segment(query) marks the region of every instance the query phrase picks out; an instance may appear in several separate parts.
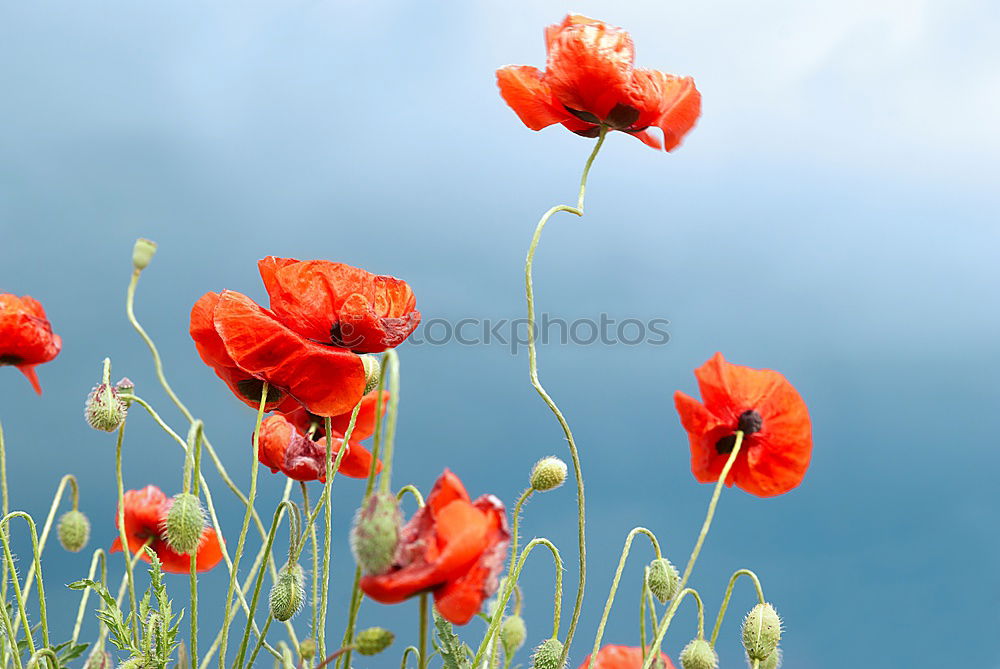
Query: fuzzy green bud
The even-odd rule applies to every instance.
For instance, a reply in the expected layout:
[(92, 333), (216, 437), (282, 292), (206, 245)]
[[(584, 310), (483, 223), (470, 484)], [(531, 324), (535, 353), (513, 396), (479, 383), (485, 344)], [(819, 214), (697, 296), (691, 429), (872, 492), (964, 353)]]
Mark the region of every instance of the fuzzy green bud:
[[(781, 666), (782, 652), (780, 648), (776, 648), (767, 658), (759, 662), (758, 669), (777, 669)], [(748, 659), (751, 666), (753, 665), (753, 660)]]
[(401, 516), (396, 498), (392, 493), (374, 492), (357, 512), (350, 536), (351, 547), (357, 563), (365, 574), (370, 575), (382, 574), (388, 570), (393, 563), (399, 539)]
[(753, 607), (744, 620), (742, 630), (743, 644), (750, 660), (764, 660), (774, 653), (781, 636), (781, 620), (773, 606), (769, 603), (759, 603)]
[(163, 523), (164, 538), (171, 549), (178, 553), (185, 554), (190, 554), (196, 551), (201, 541), (205, 526), (205, 513), (197, 497), (189, 493), (181, 493), (174, 496)]
[(366, 656), (376, 655), (386, 649), (393, 643), (395, 636), (391, 631), (380, 627), (371, 627), (356, 634), (352, 645), (359, 654)]
[(85, 406), (85, 418), (89, 425), (95, 429), (107, 432), (114, 432), (121, 426), (125, 419), (127, 412), (127, 405), (118, 395), (117, 390), (109, 384), (103, 383), (94, 387), (87, 398)]
[(718, 657), (714, 650), (708, 642), (703, 639), (694, 639), (683, 650), (680, 656), (680, 661), (683, 669), (716, 669), (718, 665)]
[(275, 582), (271, 589), (269, 601), (271, 614), (277, 621), (284, 622), (293, 617), (301, 608), (305, 600), (304, 579), (304, 573), (301, 565), (285, 563), (279, 571)]
[(560, 664), (563, 651), (563, 644), (557, 638), (550, 638), (545, 641), (536, 648), (533, 655), (533, 660), (532, 669), (562, 669), (563, 665)]
[(555, 489), (562, 485), (565, 481), (567, 477), (567, 466), (565, 462), (554, 456), (548, 456), (538, 461), (534, 466), (530, 475), (530, 485), (532, 489), (539, 492), (543, 492)]
[(653, 595), (663, 604), (673, 598), (677, 591), (679, 583), (679, 572), (667, 558), (657, 558), (650, 563), (648, 574), (648, 586)]
[(64, 513), (58, 521), (57, 532), (59, 540), (64, 549), (71, 552), (79, 552), (87, 545), (90, 533), (90, 524), (88, 518), (81, 512), (75, 509)]
[(141, 656), (134, 656), (118, 665), (118, 669), (145, 669), (147, 665), (144, 658)]
[(299, 654), (302, 659), (308, 662), (314, 658), (317, 650), (317, 643), (311, 638), (306, 638), (299, 643)]
[(363, 366), (366, 379), (365, 394), (369, 393), (377, 388), (380, 375), (381, 375), (381, 362), (377, 357), (370, 355), (360, 355)]
[(149, 239), (140, 238), (135, 241), (133, 251), (132, 260), (134, 268), (139, 271), (143, 270), (148, 266), (156, 252), (157, 248), (157, 244)]
[(505, 619), (502, 624), (500, 630), (500, 638), (506, 658), (510, 658), (524, 645), (527, 635), (526, 624), (522, 617), (518, 615), (514, 615)]
[(87, 658), (84, 665), (84, 669), (111, 669), (114, 665), (110, 652), (100, 647), (95, 647), (90, 653)]

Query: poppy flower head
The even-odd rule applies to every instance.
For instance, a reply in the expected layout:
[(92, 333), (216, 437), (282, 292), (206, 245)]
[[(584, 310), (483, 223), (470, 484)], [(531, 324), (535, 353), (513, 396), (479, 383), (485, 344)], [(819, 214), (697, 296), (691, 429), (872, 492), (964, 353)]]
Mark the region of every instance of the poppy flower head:
[(783, 375), (773, 370), (759, 370), (729, 363), (719, 353), (695, 371), (702, 398), (701, 402), (679, 391), (675, 393), (675, 405), (689, 437), (693, 473), (699, 482), (716, 482), (735, 445), (737, 431), (744, 432), (743, 443), (725, 483), (759, 496), (772, 496), (788, 492), (802, 481), (809, 464), (812, 449), (811, 422), (805, 402)]
[(12, 294), (0, 293), (0, 366), (11, 365), (18, 368), (30, 382), (37, 393), (41, 394), (41, 388), (34, 368), (38, 365), (51, 361), (59, 354), (62, 344), (61, 338), (53, 332), (42, 305), (36, 300), (28, 296), (19, 297)]
[[(163, 571), (170, 573), (187, 573), (190, 569), (190, 554), (178, 553), (170, 548), (163, 535), (163, 529), (171, 502), (158, 487), (150, 485), (138, 490), (125, 491), (123, 498), (124, 529), (128, 542), (129, 551), (139, 554), (140, 558), (148, 562), (149, 558), (142, 549), (147, 543), (161, 561)], [(218, 536), (213, 528), (205, 528), (196, 551), (196, 570), (201, 571), (209, 571), (222, 560), (221, 544)], [(110, 552), (118, 552), (122, 550), (121, 538), (116, 538), (111, 547)]]
[[(606, 645), (600, 648), (592, 669), (641, 669), (643, 665), (643, 652), (641, 648), (618, 645)], [(652, 666), (662, 669), (675, 669), (669, 657), (662, 653), (659, 658), (660, 662)], [(591, 656), (588, 656), (578, 669), (589, 669)]]
[[(315, 426), (322, 424), (322, 418), (310, 428), (303, 429), (289, 417), (304, 414), (304, 410), (300, 410), (288, 416), (280, 414), (271, 415), (262, 422), (258, 445), (258, 456), (261, 463), (270, 468), (273, 474), (280, 471), (293, 480), (326, 482), (326, 449), (325, 430)], [(335, 461), (342, 448), (349, 448), (341, 459), (339, 473), (354, 478), (367, 478), (372, 462), (372, 454), (358, 442), (365, 437), (359, 435), (356, 442), (352, 436), (352, 440), (345, 446), (342, 434), (335, 429), (331, 432), (332, 454)], [(380, 461), (376, 466), (376, 473), (382, 469)]]
[(401, 530), (394, 563), (385, 573), (367, 576), (362, 579), (361, 588), (371, 598), (383, 603), (396, 603), (423, 592), (433, 592), (437, 609), (440, 615), (454, 624), (465, 624), (479, 611), (484, 601), (496, 592), (510, 538), (504, 505), (496, 498), (487, 494), (472, 502), (461, 482), (451, 471), (445, 470), (428, 497), (426, 503)]
[(284, 258), (267, 257), (258, 263), (262, 278), (269, 296), (271, 309), (278, 319), (303, 337), (319, 343), (349, 349), (357, 353), (375, 353), (399, 346), (419, 324), (420, 314), (415, 307), (415, 296), (405, 281), (389, 276), (375, 275), (355, 267), (323, 260), (300, 261)]
[[(634, 67), (634, 47), (630, 35), (621, 29), (581, 15), (568, 15), (561, 24), (550, 26), (545, 31), (547, 54), (546, 70), (542, 71), (530, 66), (507, 66), (496, 71), (502, 97), (528, 127), (536, 131), (558, 122), (579, 135), (596, 138), (602, 126), (631, 134), (653, 148), (672, 150), (695, 124), (700, 113), (700, 94), (695, 87), (693, 79)], [(662, 141), (650, 132), (649, 128), (659, 128), (663, 134)]]

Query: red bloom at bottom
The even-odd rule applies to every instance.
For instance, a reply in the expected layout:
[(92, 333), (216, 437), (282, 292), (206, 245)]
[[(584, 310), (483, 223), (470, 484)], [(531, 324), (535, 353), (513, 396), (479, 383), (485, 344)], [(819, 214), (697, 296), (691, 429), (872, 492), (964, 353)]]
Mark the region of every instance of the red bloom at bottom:
[(465, 624), (479, 611), (484, 600), (496, 593), (510, 538), (504, 505), (493, 495), (484, 495), (472, 502), (458, 477), (446, 469), (434, 486), (424, 505), (402, 529), (393, 566), (383, 574), (363, 577), (360, 588), (371, 598), (382, 603), (398, 603), (422, 592), (433, 591), (437, 610), (442, 617), (455, 624)]
[[(187, 573), (190, 569), (190, 555), (177, 553), (170, 548), (162, 534), (162, 528), (172, 501), (156, 486), (150, 485), (142, 489), (126, 491), (123, 498), (124, 516), (124, 528), (130, 551), (138, 553), (141, 559), (148, 562), (149, 558), (141, 549), (148, 542), (162, 564), (162, 571), (172, 573)], [(196, 555), (196, 567), (199, 572), (208, 571), (218, 564), (222, 559), (221, 545), (217, 534), (213, 528), (206, 528), (203, 532)], [(109, 552), (118, 552), (122, 550), (121, 539), (116, 537)]]
[[(616, 645), (606, 645), (600, 649), (592, 669), (641, 669), (643, 665), (643, 654), (641, 648)], [(660, 653), (660, 664), (654, 665), (662, 669), (675, 669), (667, 655)], [(579, 669), (589, 669), (591, 656), (588, 656), (581, 665)]]

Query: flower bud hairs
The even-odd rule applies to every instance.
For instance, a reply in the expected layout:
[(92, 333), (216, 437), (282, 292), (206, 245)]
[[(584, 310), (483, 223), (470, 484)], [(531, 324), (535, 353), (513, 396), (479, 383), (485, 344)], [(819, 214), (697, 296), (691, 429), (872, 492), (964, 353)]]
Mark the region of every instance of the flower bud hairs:
[(566, 481), (567, 475), (567, 466), (565, 462), (554, 456), (549, 456), (539, 460), (534, 466), (530, 475), (530, 485), (533, 490), (540, 492), (544, 492), (556, 489), (562, 485)]

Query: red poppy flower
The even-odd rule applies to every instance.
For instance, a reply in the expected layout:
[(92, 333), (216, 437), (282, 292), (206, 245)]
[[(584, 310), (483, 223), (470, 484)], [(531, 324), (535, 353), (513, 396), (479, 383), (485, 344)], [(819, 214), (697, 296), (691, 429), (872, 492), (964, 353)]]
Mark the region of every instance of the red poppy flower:
[[(605, 645), (599, 651), (592, 669), (642, 669), (643, 663), (643, 653), (641, 648), (616, 645)], [(675, 669), (667, 655), (660, 653), (660, 664), (653, 665), (661, 669)], [(591, 656), (588, 656), (578, 669), (589, 669)]]
[[(258, 450), (259, 460), (274, 473), (281, 471), (290, 478), (301, 481), (316, 481), (325, 482), (325, 466), (326, 445), (323, 419), (300, 408), (286, 415), (278, 414), (269, 417), (262, 422)], [(348, 451), (341, 460), (339, 472), (349, 477), (366, 478), (371, 470), (372, 454), (358, 442), (370, 436), (374, 430), (377, 393), (373, 392), (364, 397), (352, 435)], [(343, 445), (343, 438), (352, 413), (347, 413), (331, 418), (332, 453), (335, 459)], [(383, 408), (388, 400), (388, 392), (383, 392)], [(381, 471), (381, 463), (376, 463), (376, 472)]]
[(257, 264), (270, 299), (270, 308), (278, 320), (310, 341), (349, 349), (357, 353), (373, 353), (396, 347), (406, 339), (420, 323), (420, 313), (415, 308), (415, 296), (405, 281), (389, 276), (376, 275), (348, 265), (321, 260), (299, 261), (294, 259), (266, 257)]
[[(172, 573), (188, 573), (190, 569), (190, 555), (177, 553), (170, 548), (162, 535), (162, 530), (171, 502), (158, 487), (150, 485), (140, 490), (132, 490), (124, 492), (124, 527), (130, 551), (137, 554), (145, 561), (150, 561), (144, 552), (139, 552), (147, 542), (162, 563), (163, 572)], [(196, 569), (201, 572), (210, 570), (222, 560), (222, 553), (219, 538), (213, 528), (205, 528), (196, 556)], [(122, 551), (121, 538), (115, 538), (110, 550), (112, 553)]]
[(433, 591), (437, 610), (441, 616), (455, 624), (466, 624), (480, 609), (484, 601), (497, 591), (498, 575), (502, 572), (510, 536), (503, 503), (491, 495), (485, 495), (472, 502), (458, 477), (446, 469), (436, 483), (426, 502), (402, 529), (393, 567), (383, 574), (366, 576), (361, 580), (361, 588), (370, 598), (383, 603), (397, 603), (422, 592)]
[[(502, 97), (528, 127), (536, 131), (558, 122), (582, 136), (597, 137), (601, 125), (631, 134), (653, 148), (671, 151), (692, 128), (700, 115), (701, 97), (691, 77), (680, 77), (653, 70), (635, 68), (633, 43), (629, 34), (621, 29), (584, 16), (568, 15), (561, 24), (549, 26), (546, 31), (547, 62), (545, 72), (530, 66), (507, 66), (496, 71)], [(663, 143), (649, 132), (653, 126), (663, 131)]]
[(789, 491), (801, 482), (808, 467), (812, 450), (811, 423), (806, 405), (796, 390), (780, 373), (770, 370), (758, 370), (726, 362), (720, 352), (695, 371), (703, 403), (681, 392), (675, 392), (675, 403), (683, 425), (689, 436), (693, 474), (699, 482), (716, 482), (733, 448), (737, 429), (744, 432), (743, 443), (726, 482), (758, 496), (773, 496)]
[(52, 360), (59, 354), (62, 345), (61, 338), (54, 334), (41, 303), (28, 296), (19, 297), (3, 292), (0, 296), (0, 366), (9, 365), (16, 366), (27, 378), (39, 395), (42, 391), (34, 367)]

